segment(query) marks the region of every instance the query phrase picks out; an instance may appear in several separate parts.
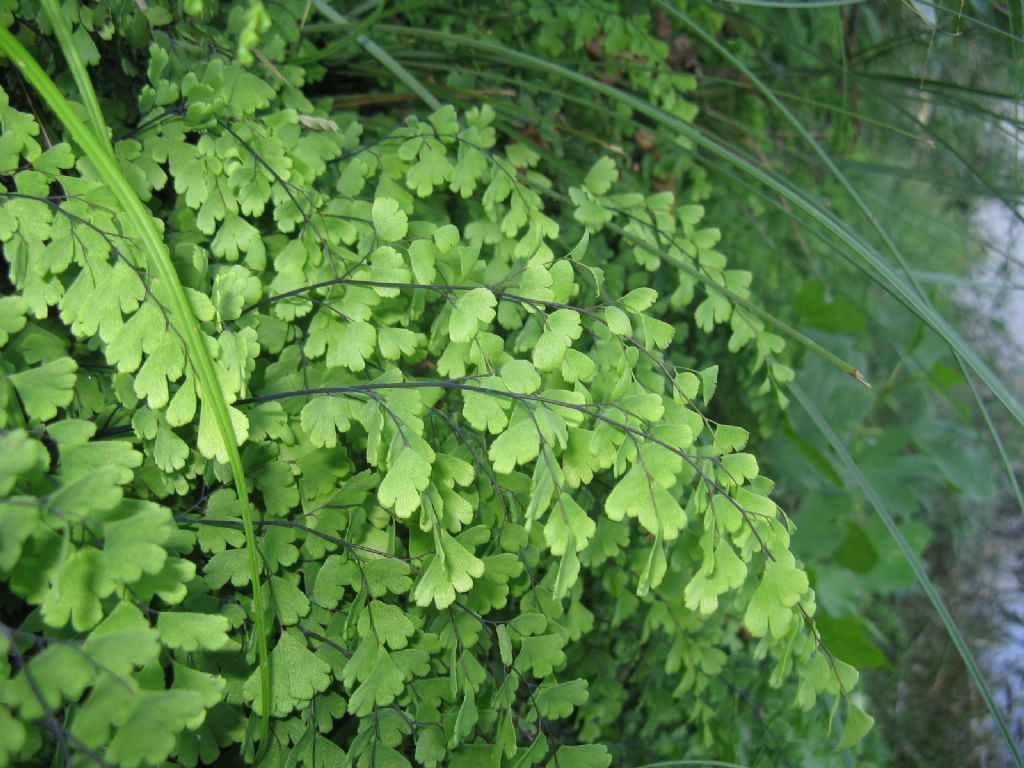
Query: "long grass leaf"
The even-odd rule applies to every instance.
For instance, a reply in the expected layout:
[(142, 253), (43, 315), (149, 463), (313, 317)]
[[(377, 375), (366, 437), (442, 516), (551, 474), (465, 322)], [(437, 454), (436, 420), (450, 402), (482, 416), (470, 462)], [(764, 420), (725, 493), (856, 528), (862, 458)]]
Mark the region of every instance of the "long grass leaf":
[[(355, 34), (356, 41), (372, 56), (422, 100), (430, 109), (435, 111), (441, 108), (441, 104), (433, 94), (427, 89), (404, 67), (385, 50), (361, 31)], [(341, 14), (335, 10), (323, 0), (314, 0), (314, 5), (323, 16), (338, 25), (347, 26), (351, 23)]]
[(1024, 515), (1024, 494), (1008, 453), (996, 427), (993, 422), (970, 372), (961, 364), (960, 369), (971, 391), (977, 405), (983, 416), (998, 453), (1019, 511)]
[(296, 64), (306, 65), (327, 59), (337, 55), (347, 49), (352, 42), (358, 42), (360, 37), (366, 33), (383, 15), (386, 4), (382, 1), (371, 14), (361, 21), (342, 38), (317, 49), (310, 54), (296, 59)]
[(89, 75), (75, 42), (70, 24), (63, 10), (56, 0), (42, 0), (43, 6), (66, 60), (86, 110), (88, 118), (97, 139), (104, 150), (113, 156), (113, 152), (105, 120)]

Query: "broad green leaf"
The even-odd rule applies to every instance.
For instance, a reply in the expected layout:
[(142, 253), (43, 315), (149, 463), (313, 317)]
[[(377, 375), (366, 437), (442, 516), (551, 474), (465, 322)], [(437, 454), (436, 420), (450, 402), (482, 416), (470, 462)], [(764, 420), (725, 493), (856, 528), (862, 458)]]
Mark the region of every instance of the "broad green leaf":
[(174, 749), (178, 734), (191, 724), (201, 724), (205, 712), (202, 697), (194, 691), (177, 690), (173, 691), (139, 691), (135, 696), (134, 707), (109, 744), (107, 757), (126, 768), (135, 768), (141, 765), (161, 765)]
[(562, 683), (544, 683), (536, 689), (535, 699), (542, 716), (548, 719), (559, 719), (569, 717), (576, 708), (586, 703), (589, 696), (587, 680), (578, 678)]
[(597, 160), (587, 173), (584, 179), (584, 185), (595, 195), (605, 195), (620, 175), (614, 161), (610, 157), (604, 156)]
[(706, 407), (712, 399), (717, 389), (719, 367), (715, 365), (704, 369), (699, 372), (702, 384), (703, 402)]
[(604, 745), (580, 745), (578, 746), (560, 746), (557, 751), (557, 760), (554, 759), (548, 763), (548, 768), (556, 767), (561, 768), (607, 768), (611, 765), (612, 757)]
[[(377, 707), (387, 707), (404, 691), (404, 675), (384, 646), (375, 641), (365, 640), (360, 647), (367, 646), (370, 650), (371, 655), (366, 661), (370, 671), (362, 679), (362, 683), (349, 695), (348, 712), (358, 717), (366, 716)], [(349, 663), (356, 662), (356, 656)]]
[(559, 556), (563, 555), (571, 538), (578, 553), (586, 547), (596, 530), (596, 524), (569, 494), (562, 494), (555, 502), (549, 513), (547, 522), (544, 527), (544, 535), (552, 554)]
[(534, 365), (540, 370), (544, 371), (553, 370), (560, 366), (567, 350), (575, 340), (580, 338), (582, 331), (580, 317), (576, 312), (566, 309), (559, 309), (545, 319), (543, 333), (534, 348), (532, 357)]
[(770, 632), (773, 637), (778, 638), (785, 634), (795, 619), (793, 608), (799, 601), (808, 588), (807, 575), (795, 566), (778, 561), (770, 561), (766, 564), (761, 583), (752, 597), (744, 616), (744, 626), (756, 637), (762, 637)]
[[(757, 462), (753, 455), (746, 453), (737, 453), (723, 457), (721, 461), (721, 474), (724, 482), (733, 485), (738, 485), (745, 481), (755, 480), (759, 471)], [(720, 434), (716, 430), (716, 438)], [(737, 442), (734, 436), (733, 443)]]
[(73, 397), (78, 367), (74, 360), (68, 357), (62, 357), (39, 366), (14, 373), (8, 376), (8, 380), (14, 387), (26, 412), (30, 418), (46, 421), (55, 417), (58, 409), (69, 405)]
[(351, 423), (350, 419), (352, 414), (349, 401), (341, 396), (328, 395), (315, 398), (305, 405), (301, 412), (301, 427), (308, 434), (313, 445), (320, 447), (333, 448), (337, 443), (338, 434), (344, 434), (349, 430)]
[(529, 416), (523, 415), (493, 441), (489, 450), (488, 455), (494, 467), (494, 471), (500, 474), (506, 474), (512, 471), (515, 466), (528, 463), (536, 458), (540, 451), (540, 437), (537, 426)]
[(846, 718), (840, 740), (837, 745), (838, 749), (848, 749), (855, 746), (862, 741), (871, 729), (875, 720), (854, 703), (848, 702), (846, 713)]
[(397, 438), (389, 455), (389, 465), (388, 470), (379, 488), (378, 497), (383, 506), (394, 510), (395, 514), (401, 518), (408, 518), (421, 504), (421, 494), (429, 485), (431, 469), (435, 454), (424, 442), (418, 440), (409, 445), (402, 444)]
[(0, 706), (0, 745), (0, 766), (12, 765), (12, 757), (20, 751), (25, 743), (26, 732), (25, 725), (14, 717), (10, 709), (5, 706)]
[(19, 296), (5, 296), (0, 299), (0, 347), (6, 346), (9, 336), (19, 331), (25, 326), (28, 308), (24, 299)]
[(658, 293), (654, 289), (647, 287), (640, 287), (630, 291), (620, 299), (620, 303), (630, 311), (636, 313), (644, 312), (650, 308), (657, 299)]
[(522, 638), (520, 652), (516, 658), (515, 665), (521, 672), (529, 672), (538, 679), (546, 677), (565, 662), (564, 648), (566, 639), (555, 634), (545, 634)]
[(604, 308), (604, 317), (609, 330), (616, 335), (626, 337), (630, 336), (632, 332), (632, 327), (630, 323), (628, 315), (620, 308), (613, 305)]
[(172, 519), (168, 510), (155, 504), (135, 502), (131, 505), (137, 509), (133, 515), (105, 524), (104, 565), (105, 576), (130, 584), (138, 580), (144, 573), (153, 574), (161, 571), (168, 553), (164, 546), (172, 534)]
[[(327, 689), (331, 680), (329, 665), (308, 649), (304, 640), (293, 635), (291, 630), (282, 633), (271, 655), (273, 705), (272, 712), (275, 717), (282, 717), (299, 708), (306, 706), (314, 695)], [(260, 714), (264, 708), (258, 672), (254, 672), (245, 682), (243, 692), (246, 699), (252, 702), (253, 709)]]
[(458, 298), (452, 311), (449, 323), (449, 334), (452, 342), (464, 342), (472, 340), (481, 329), (485, 328), (495, 317), (494, 308), (497, 302), (493, 293), (485, 288), (479, 287), (465, 293)]
[(69, 621), (77, 631), (89, 630), (104, 617), (100, 600), (113, 592), (115, 584), (106, 574), (103, 554), (94, 548), (87, 547), (74, 552), (64, 560), (42, 605), (43, 620), (50, 626), (63, 628)]
[[(714, 441), (725, 452), (730, 453), (736, 451), (740, 451), (745, 447), (749, 437), (748, 431), (742, 428), (728, 425), (721, 424), (716, 427)], [(755, 467), (754, 472), (754, 476), (756, 476), (757, 471)]]
[(436, 608), (445, 609), (455, 601), (457, 593), (468, 592), (473, 586), (474, 580), (484, 575), (484, 563), (458, 541), (445, 531), (440, 531), (438, 535), (440, 547), (421, 576), (414, 592), (416, 605), (425, 606), (433, 602)]
[(635, 517), (646, 530), (652, 534), (663, 536), (667, 542), (676, 538), (687, 523), (686, 514), (675, 498), (673, 494), (645, 472), (645, 468), (639, 465), (634, 465), (608, 496), (605, 503), (606, 514), (613, 520), (621, 520), (624, 516)]
[(454, 225), (448, 224), (438, 227), (433, 234), (433, 239), (438, 249), (442, 254), (446, 254), (459, 242), (460, 238), (459, 231)]
[(96, 667), (122, 677), (130, 674), (134, 667), (142, 667), (156, 660), (161, 650), (157, 631), (151, 628), (139, 609), (131, 603), (120, 603), (90, 634), (82, 648)]
[(224, 648), (230, 641), (227, 633), (230, 626), (228, 620), (222, 616), (200, 613), (170, 612), (164, 611), (158, 616), (157, 625), (161, 641), (170, 648), (183, 650), (189, 652), (201, 649), (215, 651)]
[(375, 199), (372, 208), (372, 218), (374, 227), (378, 237), (383, 242), (388, 243), (400, 240), (406, 236), (408, 229), (408, 218), (406, 214), (400, 207), (398, 201), (387, 197), (380, 197)]
[(395, 650), (405, 648), (415, 631), (415, 627), (403, 611), (397, 606), (378, 600), (374, 600), (369, 603), (368, 610), (361, 614), (359, 621), (359, 630), (361, 635), (365, 636), (372, 632), (379, 642)]
[(537, 391), (541, 383), (541, 378), (532, 364), (524, 360), (513, 360), (502, 366), (500, 374), (503, 382), (510, 392), (522, 394), (531, 394)]

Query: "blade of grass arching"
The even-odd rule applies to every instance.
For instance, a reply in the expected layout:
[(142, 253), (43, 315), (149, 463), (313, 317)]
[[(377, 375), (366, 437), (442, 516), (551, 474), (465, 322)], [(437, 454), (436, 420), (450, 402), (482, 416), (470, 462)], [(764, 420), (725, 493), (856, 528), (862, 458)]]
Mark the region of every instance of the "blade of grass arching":
[(322, 47), (310, 54), (296, 59), (295, 64), (304, 65), (318, 62), (336, 55), (348, 48), (351, 43), (358, 41), (359, 37), (367, 32), (382, 16), (386, 5), (384, 2), (380, 2), (374, 11), (348, 32), (340, 39)]
[(903, 49), (918, 42), (922, 36), (922, 30), (907, 30), (897, 34), (892, 34), (881, 40), (864, 44), (851, 54), (856, 66), (863, 66), (883, 58), (892, 53)]
[(42, 0), (42, 4), (59, 43), (77, 87), (91, 125), (96, 137), (104, 149), (113, 157), (113, 151), (106, 125), (99, 102), (86, 67), (80, 55), (69, 23), (57, 0)]
[[(849, 128), (850, 122), (848, 117), (850, 102), (850, 94), (848, 48), (852, 47), (852, 43), (848, 38), (848, 33), (843, 8), (836, 8), (836, 15), (838, 20), (839, 38), (839, 49), (841, 57), (841, 81), (843, 128)], [(852, 13), (856, 14), (856, 8)]]
[[(921, 78), (882, 72), (861, 72), (857, 74), (858, 79), (888, 82), (904, 87), (932, 92), (947, 92), (960, 93), (967, 96), (988, 98), (1008, 102), (1014, 105), (1018, 103), (1019, 97), (1015, 94), (972, 86), (965, 86), (949, 81), (930, 78)], [(805, 74), (817, 76), (821, 72), (817, 70), (802, 70)], [(786, 74), (798, 74), (800, 70), (788, 70)]]
[(1017, 767), (1024, 767), (1024, 759), (1017, 745), (982, 673), (961, 632), (920, 560), (915, 554), (882, 500), (841, 441), (815, 405), (795, 381), (788, 385), (790, 391), (831, 446), (854, 482), (858, 485), (890, 534), (910, 566), (967, 668), (968, 672), (991, 715)]
[[(7, 29), (0, 28), (0, 51), (7, 56), (44, 100), (95, 167), (100, 176), (115, 194), (130, 222), (140, 234), (140, 241), (150, 266), (167, 286), (171, 297), (169, 308), (182, 336), (199, 381), (203, 407), (210, 408), (228, 455), (228, 461), (240, 503), (253, 595), (252, 599), (262, 697), (261, 733), (262, 751), (269, 746), (269, 714), (271, 710), (270, 672), (260, 562), (244, 470), (228, 408), (211, 356), (184, 289), (151, 214), (126, 180), (112, 154), (107, 151), (99, 138), (81, 118), (33, 57)], [(98, 128), (101, 133), (107, 129), (104, 124)]]
[[(358, 43), (400, 81), (404, 84), (414, 93), (433, 111), (440, 109), (442, 105), (417, 79), (385, 50), (362, 32), (357, 32), (355, 38)], [(351, 24), (344, 16), (336, 11), (323, 0), (313, 0), (315, 6), (320, 13), (332, 23), (343, 26), (347, 26)]]
[[(743, 154), (641, 98), (554, 62), (483, 39), (454, 34), (446, 31), (407, 26), (379, 25), (379, 29), (388, 33), (403, 34), (489, 52), (506, 65), (515, 64), (557, 76), (624, 105), (670, 129), (783, 196), (850, 249), (856, 256), (853, 264), (889, 292), (921, 319), (964, 359), (1019, 423), (1024, 424), (1024, 408), (995, 373), (936, 309), (893, 270), (874, 248), (848, 226), (779, 175), (764, 169)], [(598, 110), (601, 106), (594, 102), (593, 107)]]
[(933, 283), (972, 288), (1000, 288), (1010, 290), (1024, 290), (1024, 284), (1018, 283), (1009, 283), (1002, 280), (990, 279), (978, 279), (954, 276), (943, 273), (919, 271), (915, 273), (919, 281), (926, 283)]
[(1008, 11), (1011, 33), (1015, 35), (1014, 46), (1014, 55), (1019, 67), (1024, 58), (1024, 40), (1021, 36), (1024, 31), (1024, 0), (1009, 0), (1008, 4)]
[[(859, 79), (890, 83), (901, 87), (935, 93), (956, 93), (966, 97), (989, 99), (1007, 102), (1012, 105), (1016, 105), (1020, 98), (1011, 92), (982, 87), (980, 84), (964, 85), (948, 80), (924, 77), (916, 77), (881, 71), (857, 71), (856, 68), (850, 72)], [(773, 73), (791, 82), (819, 77), (823, 74), (822, 69), (817, 67), (773, 65)], [(859, 65), (864, 63), (862, 55), (857, 55), (855, 63)], [(767, 34), (772, 33), (762, 25), (755, 25)], [(900, 46), (895, 46), (893, 50), (898, 50)]]
[(1012, 463), (997, 429), (993, 422), (970, 372), (961, 363), (959, 366), (961, 373), (967, 382), (978, 407), (982, 414), (994, 443), (1015, 498), (1019, 510), (1024, 516), (1024, 494), (1013, 467)]

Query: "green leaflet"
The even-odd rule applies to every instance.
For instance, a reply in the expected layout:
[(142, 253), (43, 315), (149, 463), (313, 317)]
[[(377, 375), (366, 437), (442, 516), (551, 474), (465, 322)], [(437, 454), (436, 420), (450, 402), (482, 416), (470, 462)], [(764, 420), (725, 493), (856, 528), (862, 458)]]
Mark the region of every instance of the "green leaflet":
[(77, 365), (74, 360), (64, 357), (46, 363), (40, 366), (11, 374), (7, 379), (17, 392), (28, 416), (35, 419), (44, 420), (52, 419), (57, 413), (59, 407), (67, 406), (72, 399), (76, 378)]
[(393, 242), (404, 238), (408, 230), (408, 217), (400, 208), (398, 201), (388, 197), (375, 198), (372, 208), (372, 220), (377, 236), (384, 242)]
[(169, 647), (189, 651), (201, 648), (215, 651), (223, 648), (231, 642), (227, 632), (230, 626), (226, 618), (202, 613), (167, 612), (161, 614), (157, 621), (157, 626), (162, 642)]
[[(326, 689), (331, 680), (329, 665), (307, 649), (304, 641), (290, 632), (283, 632), (271, 654), (271, 666), (273, 677), (273, 715), (280, 717), (309, 702), (316, 693)], [(258, 670), (246, 680), (243, 690), (246, 699), (252, 701), (253, 708), (259, 713), (265, 710)]]
[(496, 300), (492, 292), (481, 286), (466, 293), (459, 298), (452, 310), (449, 322), (449, 334), (453, 342), (467, 342), (474, 338), (481, 328), (486, 327), (495, 316), (494, 308), (496, 304)]
[(761, 636), (769, 632), (775, 637), (781, 637), (789, 628), (794, 618), (790, 609), (799, 601), (808, 587), (807, 576), (793, 566), (780, 562), (771, 562), (766, 565), (764, 578), (751, 600), (744, 617), (744, 625), (754, 636)]

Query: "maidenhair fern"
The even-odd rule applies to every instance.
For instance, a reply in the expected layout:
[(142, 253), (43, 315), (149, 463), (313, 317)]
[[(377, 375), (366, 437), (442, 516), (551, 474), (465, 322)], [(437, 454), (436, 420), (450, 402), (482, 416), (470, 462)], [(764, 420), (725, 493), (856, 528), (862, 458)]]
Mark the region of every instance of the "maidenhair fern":
[[(665, 754), (685, 736), (701, 754), (739, 727), (728, 669), (748, 678), (751, 665), (805, 711), (824, 695), (835, 714), (858, 675), (821, 646), (813, 625), (814, 593), (788, 546), (791, 529), (739, 426), (713, 422), (705, 413), (717, 386), (716, 360), (680, 358), (677, 338), (727, 327), (730, 351), (748, 350), (768, 389), (793, 375), (779, 354), (784, 346), (755, 313), (750, 273), (730, 269), (699, 203), (619, 185), (626, 168), (612, 153), (593, 153), (582, 179), (567, 185), (540, 144), (507, 131), (489, 103), (401, 119), (339, 111), (302, 90), (323, 71), (292, 63), (317, 49), (305, 34), (306, 2), (175, 5), (112, 2), (67, 9), (75, 42), (105, 97), (138, 91), (138, 108), (101, 102), (113, 126), (113, 149), (121, 174), (155, 215), (229, 412), (255, 514), (261, 576), (254, 580), (244, 533), (247, 509), (229, 468), (230, 450), (203, 399), (202, 371), (174, 306), (173, 283), (147, 260), (143, 238), (94, 161), (9, 68), (0, 95), (0, 233), (11, 294), (1, 299), (0, 570), (7, 584), (0, 691), (0, 765), (48, 760), (133, 766), (260, 758), (269, 765), (608, 765), (613, 747), (644, 737)], [(33, 2), (0, 16), (37, 58), (55, 45)], [(665, 73), (634, 84), (681, 119), (693, 119), (684, 93), (691, 83)], [(871, 721), (849, 700), (840, 747), (855, 744)], [(555, 20), (542, 44), (554, 51), (584, 33)], [(256, 652), (263, 622), (271, 628), (267, 663)], [(665, 59), (664, 46), (648, 35), (644, 56)], [(607, 29), (607, 45), (627, 45), (627, 31)], [(76, 92), (55, 63), (53, 74), (70, 99)]]

